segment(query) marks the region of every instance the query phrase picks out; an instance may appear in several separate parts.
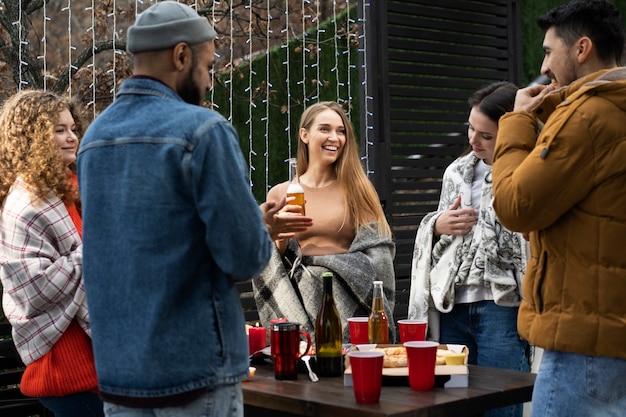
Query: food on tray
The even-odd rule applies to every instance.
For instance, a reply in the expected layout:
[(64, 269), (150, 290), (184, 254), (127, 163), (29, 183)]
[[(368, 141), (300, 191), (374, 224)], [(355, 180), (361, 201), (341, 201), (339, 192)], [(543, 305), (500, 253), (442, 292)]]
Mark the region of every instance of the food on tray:
[(462, 365), (465, 363), (465, 359), (466, 357), (464, 353), (453, 353), (455, 354), (448, 355), (444, 357), (446, 366), (447, 365)]
[[(390, 368), (407, 367), (408, 365), (406, 349), (404, 346), (390, 346), (392, 347), (375, 348), (374, 351), (380, 351), (384, 353), (383, 364), (383, 368)], [(436, 365), (455, 364), (464, 364), (465, 360), (465, 353), (458, 353), (451, 350), (443, 349), (439, 348), (437, 351)], [(450, 363), (446, 362), (446, 357), (450, 357)]]
[(383, 367), (386, 368), (408, 367), (406, 348), (403, 346), (394, 347), (376, 348), (372, 351), (382, 351), (385, 355), (383, 359)]
[(459, 354), (451, 350), (443, 349), (438, 349), (437, 352), (436, 364), (438, 365), (442, 365), (447, 364), (446, 359), (446, 357), (451, 356), (451, 357), (458, 356)]

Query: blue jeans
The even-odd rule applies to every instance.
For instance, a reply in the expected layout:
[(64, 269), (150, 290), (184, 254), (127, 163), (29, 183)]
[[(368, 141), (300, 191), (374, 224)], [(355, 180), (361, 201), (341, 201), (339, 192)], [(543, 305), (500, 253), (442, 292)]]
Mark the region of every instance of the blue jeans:
[[(476, 365), (529, 372), (530, 368), (529, 358), (530, 354), (530, 348), (528, 343), (521, 339), (517, 331), (517, 320), (518, 308), (497, 306), (493, 301), (482, 301), (474, 303), (456, 304), (450, 313), (441, 313), (440, 318), (440, 343), (465, 344), (469, 349), (468, 363)], [(514, 406), (491, 410), (485, 413), (485, 417), (523, 417), (523, 403)]]
[(212, 391), (208, 391), (200, 397), (185, 406), (178, 407), (158, 408), (148, 409), (132, 408), (105, 402), (104, 405), (105, 415), (108, 417), (212, 417), (243, 417), (243, 396), (241, 383), (230, 385), (216, 386)]
[(622, 417), (626, 415), (626, 360), (622, 359), (590, 356), (546, 350), (543, 354), (543, 358), (538, 373), (533, 392), (531, 417)]
[(55, 417), (104, 417), (103, 404), (98, 394), (90, 392), (83, 392), (59, 397), (42, 397), (38, 399), (45, 407), (54, 413)]

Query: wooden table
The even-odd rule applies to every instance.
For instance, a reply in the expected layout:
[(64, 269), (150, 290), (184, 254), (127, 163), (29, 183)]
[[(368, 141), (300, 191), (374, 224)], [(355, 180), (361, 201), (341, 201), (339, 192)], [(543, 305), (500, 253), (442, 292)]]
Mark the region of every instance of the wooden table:
[(341, 417), (353, 416), (364, 417), (445, 417), (480, 416), (485, 410), (530, 401), (536, 374), (473, 366), (469, 368), (469, 388), (436, 388), (432, 391), (424, 393), (411, 391), (409, 387), (402, 384), (383, 385), (379, 404), (363, 405), (355, 403), (352, 387), (344, 387), (343, 377), (323, 378), (317, 383), (311, 382), (306, 373), (300, 373), (297, 380), (289, 381), (275, 381), (272, 364), (256, 364), (257, 370), (253, 379), (242, 384), (246, 417), (277, 417), (300, 416)]

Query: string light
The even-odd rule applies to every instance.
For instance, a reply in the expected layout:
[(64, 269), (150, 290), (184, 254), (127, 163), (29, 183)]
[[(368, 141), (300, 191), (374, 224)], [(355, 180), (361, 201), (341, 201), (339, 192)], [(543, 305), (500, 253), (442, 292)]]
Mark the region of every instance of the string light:
[(42, 26), (43, 36), (41, 41), (42, 45), (42, 55), (36, 58), (42, 60), (43, 77), (43, 89), (47, 91), (47, 80), (49, 76), (47, 68), (47, 23), (49, 19), (47, 15), (47, 2), (43, 2), (43, 19)]
[(86, 10), (91, 12), (91, 26), (87, 29), (87, 33), (91, 31), (92, 37), (92, 63), (88, 65), (88, 68), (91, 68), (92, 77), (92, 81), (90, 86), (92, 94), (92, 100), (87, 103), (87, 107), (92, 106), (93, 117), (95, 118), (96, 114), (96, 108), (95, 104), (96, 98), (96, 46), (95, 23), (95, 0), (91, 0), (91, 7), (87, 7)]
[[(217, 22), (216, 13), (216, 6), (220, 5), (220, 1), (214, 1), (212, 5), (211, 11), (211, 15), (212, 23), (215, 26)], [(215, 89), (211, 87), (211, 103), (213, 108), (217, 110), (220, 106), (215, 103)], [(216, 82), (216, 71), (211, 71), (211, 85), (214, 86)], [(222, 57), (216, 52), (215, 57), (216, 61)]]
[[(284, 22), (276, 23), (281, 32), (280, 48), (285, 48), (282, 65), (285, 75), (286, 103), (278, 120), (270, 120), (272, 106), (270, 102), (273, 88), (272, 55), (271, 47), (276, 41), (272, 28), (276, 17), (273, 13), (277, 1), (263, 0), (249, 1), (236, 5), (217, 0), (211, 2), (210, 16), (213, 25), (219, 25), (229, 33), (224, 41), (229, 45), (225, 68), (228, 72), (225, 81), (229, 110), (224, 112), (230, 122), (235, 123), (235, 101), (240, 95), (235, 84), (236, 36), (240, 35), (237, 30), (237, 7), (245, 6), (248, 20), (246, 41), (248, 45), (247, 52), (250, 69), (246, 89), (249, 106), (246, 123), (249, 142), (249, 173), (252, 187), (252, 173), (260, 168), (257, 153), (264, 146), (265, 188), (269, 188), (270, 166), (270, 127), (279, 123), (285, 126), (288, 158), (294, 157), (292, 123), (293, 111), (309, 105), (327, 95), (323, 89), (328, 68), (321, 68), (323, 48), (327, 47), (328, 59), (334, 48), (334, 58), (329, 81), (335, 82), (336, 101), (343, 104), (349, 117), (353, 98), (351, 93), (352, 71), (357, 67), (351, 63), (351, 43), (355, 35), (351, 28), (355, 21), (350, 14), (350, 6), (355, 4), (357, 0), (334, 0), (326, 7), (321, 1), (303, 0), (299, 2), (302, 10), (294, 10), (292, 0), (284, 0)], [(86, 7), (76, 8), (78, 3), (66, 0), (61, 10), (63, 20), (67, 18), (67, 39), (68, 84), (66, 92), (71, 96), (76, 89), (71, 80), (78, 69), (72, 64), (76, 49), (73, 43), (74, 20), (91, 20), (87, 31), (92, 43), (92, 58), (86, 67), (92, 72), (88, 103), (95, 117), (98, 110), (98, 87), (97, 54), (98, 2), (93, 0)], [(117, 57), (125, 52), (117, 47), (119, 39), (118, 0), (111, 0), (112, 9), (106, 9), (107, 33), (111, 33), (113, 60), (106, 72), (107, 81), (112, 82), (110, 90), (112, 99), (116, 101), (117, 85)], [(362, 89), (365, 93), (361, 100), (367, 128), (364, 131), (364, 158), (367, 170), (370, 175), (369, 159), (371, 151), (372, 109), (367, 66), (363, 65), (362, 71), (364, 79)], [(26, 26), (23, 16), (23, 2), (19, 2), (19, 17), (13, 24), (19, 28), (19, 90), (29, 83)], [(257, 80), (258, 67), (264, 66), (261, 62), (254, 63), (253, 56), (260, 48), (255, 39), (255, 21), (257, 8), (264, 8), (267, 19), (260, 24), (267, 24), (265, 36), (265, 81)], [(36, 57), (43, 70), (43, 89), (49, 88), (49, 58), (47, 44), (51, 18), (48, 2), (43, 2), (43, 29), (41, 55)], [(294, 52), (290, 43), (299, 33), (294, 34), (292, 18), (298, 13), (301, 27), (301, 48), (294, 53), (302, 56), (301, 70), (297, 70), (293, 65)], [(361, 52), (367, 63), (368, 55), (365, 23), (371, 10), (370, 3), (362, 2), (363, 22), (358, 22), (362, 32), (359, 36)], [(145, 9), (158, 1), (134, 0), (135, 19)], [(346, 27), (340, 24), (338, 16), (343, 1), (345, 5)], [(293, 77), (300, 78), (300, 71), (302, 78), (297, 80), (303, 91), (297, 90), (298, 99), (294, 100)], [(253, 135), (264, 128), (264, 144), (258, 143)], [(320, 21), (325, 14), (332, 18), (328, 29)], [(197, 10), (205, 1), (185, 1)], [(215, 108), (220, 109), (215, 102), (215, 90), (211, 90), (211, 102)], [(333, 40), (324, 34), (325, 30), (334, 30)], [(339, 70), (345, 57), (347, 73)], [(266, 107), (257, 115), (260, 101)], [(212, 71), (211, 78), (216, 85), (216, 74)], [(316, 30), (315, 38), (306, 28)], [(229, 18), (230, 27), (226, 26), (224, 17)], [(78, 15), (89, 12), (90, 17)], [(216, 54), (218, 62), (221, 56)]]
[(253, 36), (252, 17), (253, 17), (251, 4), (248, 4), (244, 7), (247, 7), (249, 12), (248, 39), (247, 38), (248, 47), (249, 65), (248, 92), (250, 105), (248, 106), (249, 112), (247, 123), (249, 127), (249, 171), (250, 187), (253, 188), (252, 173), (255, 170), (253, 162), (253, 157), (257, 155), (254, 150), (253, 135), (253, 125), (252, 120), (253, 114), (253, 110), (256, 106), (254, 102), (253, 91), (253, 78), (256, 74), (253, 69)]
[(270, 2), (266, 1), (267, 24), (266, 33), (266, 64), (265, 101), (265, 132), (264, 136), (265, 144), (265, 150), (264, 154), (265, 160), (265, 191), (269, 190), (270, 186), (269, 181), (269, 130), (270, 122), (269, 124), (270, 94), (272, 86), (270, 78), (270, 42), (272, 31), (271, 27), (272, 17), (270, 7)]
[(15, 27), (17, 25), (19, 42), (18, 50), (19, 68), (18, 66), (19, 74), (19, 81), (18, 90), (21, 90), (23, 85), (27, 85), (28, 83), (22, 76), (24, 66), (28, 66), (28, 63), (24, 61), (22, 54), (23, 54), (23, 46), (28, 44), (27, 40), (24, 40), (23, 34), (24, 30), (22, 23), (22, 14), (23, 16), (22, 7), (22, 3), (20, 0), (18, 10), (19, 15), (18, 21), (12, 23)]
[(316, 72), (315, 94), (314, 101), (318, 102), (320, 98), (320, 86), (321, 82), (320, 63), (320, 57), (322, 50), (320, 40), (320, 33), (323, 31), (320, 27), (320, 4), (319, 0), (316, 4), (316, 15), (314, 21), (316, 24), (316, 52), (315, 56), (316, 60), (314, 65)]
[(286, 77), (285, 84), (286, 82), (287, 104), (287, 112), (286, 110), (287, 118), (287, 125), (285, 129), (287, 133), (288, 147), (288, 152), (289, 158), (292, 158), (291, 123), (291, 102), (290, 79), (290, 59), (289, 38), (290, 40), (289, 31), (289, 4), (288, 0), (285, 0), (285, 29), (281, 32), (285, 34), (285, 42), (282, 46), (286, 51), (286, 58), (283, 63), (286, 67)]
[(229, 80), (227, 81), (229, 86), (229, 104), (230, 102), (229, 111), (229, 115), (228, 120), (232, 122), (233, 120), (233, 101), (234, 91), (233, 82), (234, 72), (233, 59), (234, 61), (233, 44), (234, 27), (233, 18), (233, 9), (232, 4), (229, 8), (230, 26), (230, 38), (229, 49), (230, 53), (229, 58), (229, 68), (228, 66), (229, 74)]
[(68, 11), (68, 94), (71, 98), (72, 94), (72, 72), (75, 68), (72, 64), (72, 51), (74, 48), (72, 45), (72, 15), (71, 0), (68, 0), (67, 6), (61, 11)]
[(350, 0), (346, 0), (346, 14), (347, 12), (346, 21), (346, 49), (345, 53), (347, 54), (347, 82), (346, 80), (347, 96), (349, 101), (347, 111), (348, 117), (352, 116), (351, 115), (352, 104), (353, 98), (351, 94), (351, 71), (354, 67), (351, 62), (351, 28), (354, 21), (350, 16)]
[(362, 138), (365, 142), (363, 159), (365, 160), (365, 168), (367, 175), (375, 173), (369, 169), (369, 150), (372, 143), (369, 138), (369, 131), (373, 129), (373, 126), (369, 123), (372, 115), (370, 111), (370, 102), (374, 99), (369, 95), (368, 88), (368, 75), (367, 66), (368, 58), (367, 54), (368, 50), (367, 43), (367, 16), (369, 16), (369, 11), (370, 3), (363, 1), (362, 4), (362, 18), (361, 25), (362, 31), (359, 37), (360, 37), (362, 44), (360, 51), (363, 55), (363, 63), (362, 67), (363, 75), (363, 79), (362, 83), (363, 87), (363, 96), (362, 103), (364, 107), (365, 117), (366, 128), (365, 131), (365, 138)]
[(118, 51), (116, 45), (118, 37), (117, 28), (117, 21), (115, 12), (117, 8), (116, 4), (116, 0), (113, 0), (112, 7), (112, 12), (106, 15), (108, 19), (112, 17), (113, 21), (112, 38), (113, 57), (112, 68), (107, 72), (112, 74), (112, 87), (110, 90), (114, 101), (116, 98), (117, 89), (116, 66), (116, 61), (117, 55), (122, 53), (122, 51)]
[(339, 31), (338, 30), (336, 8), (336, 2), (337, 1), (333, 0), (333, 14), (334, 34), (335, 34), (334, 38), (334, 42), (335, 54), (334, 53), (335, 60), (335, 64), (331, 71), (335, 73), (336, 81), (336, 93), (337, 101), (341, 104), (343, 100), (341, 98), (340, 89), (341, 83), (340, 83), (338, 67), (339, 67), (339, 56), (338, 49), (339, 51), (338, 42), (340, 35), (338, 35)]
[(301, 49), (302, 55), (302, 79), (298, 81), (298, 84), (302, 86), (303, 98), (303, 104), (306, 108), (308, 99), (307, 94), (306, 74), (307, 64), (306, 58), (309, 51), (307, 44), (307, 40), (308, 34), (306, 24), (307, 19), (311, 19), (311, 15), (307, 11), (307, 5), (311, 2), (307, 0), (303, 0), (301, 4), (302, 10), (302, 45)]

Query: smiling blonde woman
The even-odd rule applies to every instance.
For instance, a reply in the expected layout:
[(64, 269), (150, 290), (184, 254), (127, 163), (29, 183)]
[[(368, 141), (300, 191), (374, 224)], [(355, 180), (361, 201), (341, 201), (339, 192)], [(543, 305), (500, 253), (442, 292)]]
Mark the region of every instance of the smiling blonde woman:
[[(352, 124), (339, 104), (334, 102), (320, 102), (308, 107), (301, 116), (297, 157), (297, 179), (304, 190), (306, 202), (306, 216), (312, 218), (313, 225), (293, 238), (276, 241), (276, 249), (268, 267), (261, 275), (253, 279), (257, 307), (262, 322), (268, 325), (272, 318), (283, 317), (300, 323), (306, 331), (313, 332), (313, 326), (322, 298), (322, 273), (331, 271), (338, 281), (333, 286), (334, 297), (342, 323), (344, 342), (349, 340), (347, 318), (354, 316), (367, 316), (370, 310), (373, 281), (383, 280), (386, 316), (392, 323), (395, 297), (395, 278), (393, 264), (395, 249), (390, 228), (383, 211), (376, 191), (366, 175), (360, 160), (357, 141)], [(286, 195), (288, 181), (272, 187), (267, 196), (267, 201), (278, 201)], [(300, 206), (287, 204), (282, 210), (285, 215), (297, 216), (302, 214)]]

